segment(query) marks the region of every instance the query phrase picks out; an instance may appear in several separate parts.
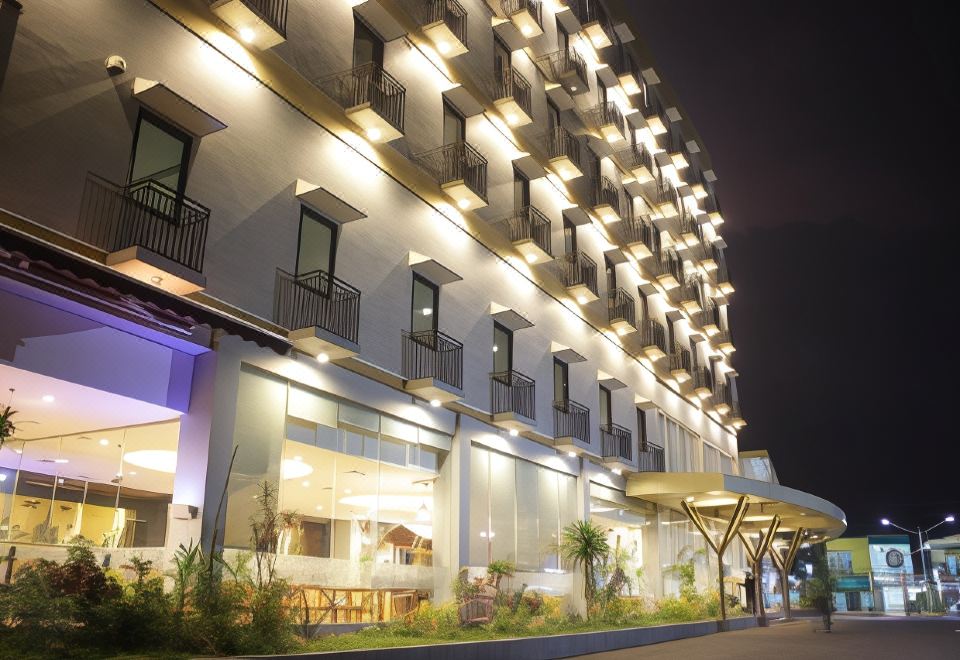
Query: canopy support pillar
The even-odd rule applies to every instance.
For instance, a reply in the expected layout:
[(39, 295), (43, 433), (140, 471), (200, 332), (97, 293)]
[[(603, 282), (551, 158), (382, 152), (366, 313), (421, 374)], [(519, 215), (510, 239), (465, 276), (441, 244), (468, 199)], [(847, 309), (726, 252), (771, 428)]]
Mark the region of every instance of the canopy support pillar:
[(740, 531), (738, 534), (744, 546), (753, 568), (754, 580), (754, 612), (758, 619), (758, 624), (762, 627), (767, 625), (765, 609), (762, 600), (762, 581), (761, 576), (763, 555), (767, 553), (781, 523), (781, 517), (775, 514), (766, 532), (760, 532), (760, 538), (756, 547)]
[(748, 497), (744, 495), (740, 497), (725, 531), (719, 542), (715, 542), (698, 510), (685, 501), (680, 502), (681, 508), (717, 555), (718, 561), (720, 612), (722, 621), (726, 621), (726, 605), (722, 557), (725, 550), (738, 533), (749, 506)]
[(780, 575), (782, 600), (783, 604), (783, 615), (784, 619), (790, 619), (789, 578), (789, 572), (792, 568), (794, 563), (804, 535), (805, 529), (800, 527), (793, 533), (785, 555), (781, 555), (779, 551), (771, 545), (769, 549), (769, 553), (773, 562), (776, 566)]

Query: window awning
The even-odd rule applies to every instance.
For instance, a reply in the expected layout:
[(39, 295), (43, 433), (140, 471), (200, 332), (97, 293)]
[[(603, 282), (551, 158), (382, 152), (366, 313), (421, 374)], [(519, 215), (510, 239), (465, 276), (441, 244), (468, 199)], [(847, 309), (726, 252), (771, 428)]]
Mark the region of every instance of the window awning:
[(310, 183), (298, 178), (295, 183), (295, 195), (302, 202), (330, 219), (342, 224), (365, 218), (367, 215), (332, 193), (318, 185)]
[(133, 97), (152, 111), (184, 129), (199, 138), (226, 128), (225, 124), (175, 92), (162, 83), (142, 78), (135, 78), (133, 85)]
[(436, 285), (444, 285), (463, 280), (462, 277), (433, 259), (412, 251), (409, 254), (409, 265), (414, 272), (420, 275)]
[(556, 342), (551, 342), (551, 351), (554, 357), (568, 364), (571, 364), (586, 361), (586, 358), (574, 350)]
[(490, 313), (494, 320), (508, 329), (512, 331), (516, 331), (532, 327), (534, 324), (518, 312), (508, 307), (492, 302), (490, 306)]

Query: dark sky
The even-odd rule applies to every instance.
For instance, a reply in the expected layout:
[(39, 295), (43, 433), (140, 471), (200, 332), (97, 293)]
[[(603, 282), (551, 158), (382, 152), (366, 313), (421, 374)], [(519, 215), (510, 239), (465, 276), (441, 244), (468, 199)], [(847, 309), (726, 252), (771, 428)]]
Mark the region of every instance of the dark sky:
[[(876, 521), (885, 515), (906, 527), (929, 526), (960, 509), (960, 366), (957, 359), (960, 306), (953, 297), (958, 278), (960, 188), (956, 131), (958, 60), (945, 1), (886, 9), (880, 3), (661, 1), (635, 1), (636, 25), (711, 153), (726, 221), (722, 228), (734, 283), (731, 312), (742, 405), (749, 425), (740, 435), (740, 449), (769, 449), (782, 483), (823, 496), (846, 510), (850, 534), (889, 532)], [(960, 533), (960, 523), (940, 527), (937, 532)]]

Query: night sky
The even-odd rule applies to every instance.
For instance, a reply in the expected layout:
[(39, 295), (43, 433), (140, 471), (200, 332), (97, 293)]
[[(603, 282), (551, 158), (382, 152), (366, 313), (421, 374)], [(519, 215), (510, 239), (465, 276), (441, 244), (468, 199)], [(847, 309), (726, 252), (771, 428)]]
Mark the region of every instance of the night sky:
[[(749, 425), (740, 435), (740, 450), (768, 448), (782, 483), (823, 496), (846, 510), (850, 535), (891, 532), (877, 522), (883, 515), (906, 527), (931, 526), (948, 513), (960, 513), (960, 370), (957, 356), (960, 306), (955, 298), (958, 256), (958, 140), (956, 135), (958, 60), (945, 2), (885, 9), (882, 4), (660, 1), (635, 1), (637, 29), (656, 59), (659, 72), (673, 86), (713, 158), (726, 223), (721, 227), (734, 284), (731, 313), (742, 407)], [(960, 533), (960, 523), (942, 525), (934, 535)]]

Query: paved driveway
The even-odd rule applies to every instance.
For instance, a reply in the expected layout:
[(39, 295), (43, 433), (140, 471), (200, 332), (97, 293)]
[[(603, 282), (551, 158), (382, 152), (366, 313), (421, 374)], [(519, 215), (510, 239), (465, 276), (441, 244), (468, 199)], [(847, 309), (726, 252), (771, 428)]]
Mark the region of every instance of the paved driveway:
[(907, 660), (960, 659), (960, 618), (876, 617), (836, 616), (832, 633), (813, 632), (820, 624), (819, 620), (806, 619), (772, 625), (771, 627), (724, 633), (636, 648), (582, 656), (585, 660), (618, 660), (656, 658), (678, 658), (682, 660), (730, 660), (858, 659), (871, 660), (888, 659)]

